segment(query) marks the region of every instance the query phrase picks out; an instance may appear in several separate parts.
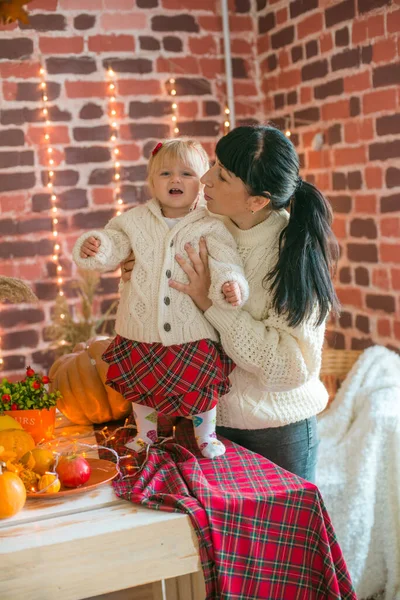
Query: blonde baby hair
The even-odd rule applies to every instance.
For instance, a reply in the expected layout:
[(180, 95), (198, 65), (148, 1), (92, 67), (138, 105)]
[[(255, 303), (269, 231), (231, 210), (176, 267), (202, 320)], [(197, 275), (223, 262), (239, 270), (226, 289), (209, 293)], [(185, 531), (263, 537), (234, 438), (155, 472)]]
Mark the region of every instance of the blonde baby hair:
[(191, 138), (185, 138), (181, 137), (166, 140), (156, 146), (149, 160), (147, 169), (148, 173), (148, 182), (151, 187), (153, 177), (156, 171), (162, 169), (164, 164), (168, 162), (180, 162), (189, 167), (201, 178), (209, 168), (209, 159), (203, 147), (198, 141)]

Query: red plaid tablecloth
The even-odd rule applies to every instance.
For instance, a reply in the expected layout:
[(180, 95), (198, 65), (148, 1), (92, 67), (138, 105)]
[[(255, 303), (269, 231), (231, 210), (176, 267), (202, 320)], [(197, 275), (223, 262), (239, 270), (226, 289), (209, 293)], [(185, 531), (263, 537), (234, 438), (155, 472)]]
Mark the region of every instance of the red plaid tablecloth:
[[(207, 600), (357, 600), (349, 574), (318, 488), (278, 467), (266, 459), (226, 440), (226, 455), (213, 460), (207, 459), (199, 454), (193, 435), (191, 422), (182, 418), (176, 428), (175, 440), (151, 448), (148, 458), (141, 472), (134, 478), (116, 480), (112, 483), (117, 496), (152, 509), (187, 513), (198, 536), (200, 554), (207, 590)], [(132, 435), (132, 429), (117, 431), (111, 446), (121, 455), (130, 453), (123, 445)], [(122, 476), (132, 474), (132, 466), (139, 464), (133, 459), (121, 460)]]

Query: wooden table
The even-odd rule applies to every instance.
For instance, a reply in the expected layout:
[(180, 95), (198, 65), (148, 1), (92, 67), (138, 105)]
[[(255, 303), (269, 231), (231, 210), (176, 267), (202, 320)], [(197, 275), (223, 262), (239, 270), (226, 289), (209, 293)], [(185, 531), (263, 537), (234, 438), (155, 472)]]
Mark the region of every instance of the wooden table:
[[(153, 511), (117, 498), (110, 484), (105, 484), (94, 490), (56, 499), (28, 499), (24, 509), (13, 518), (0, 521), (0, 600), (80, 600), (148, 584), (148, 588), (141, 588), (140, 600), (205, 600), (205, 591), (198, 551), (197, 538), (186, 515)], [(96, 444), (92, 428), (72, 425), (62, 416), (58, 416), (57, 438), (68, 436), (90, 444)], [(135, 589), (106, 597), (135, 600)]]

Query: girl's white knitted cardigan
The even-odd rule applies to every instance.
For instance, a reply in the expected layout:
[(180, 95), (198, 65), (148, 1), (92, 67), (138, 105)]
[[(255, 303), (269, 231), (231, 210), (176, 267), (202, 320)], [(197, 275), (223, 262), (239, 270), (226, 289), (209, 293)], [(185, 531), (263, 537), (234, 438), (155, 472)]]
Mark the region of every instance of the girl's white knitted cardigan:
[[(210, 215), (204, 207), (198, 208), (183, 218), (170, 230), (165, 222), (158, 202), (153, 199), (144, 205), (138, 206), (111, 220), (104, 229), (85, 232), (77, 241), (73, 250), (73, 259), (82, 268), (104, 271), (116, 269), (120, 262), (126, 258), (132, 249), (135, 256), (135, 264), (130, 281), (122, 286), (115, 327), (117, 333), (126, 338), (147, 343), (160, 342), (166, 346), (200, 340), (206, 338), (216, 341), (220, 339), (212, 325), (195, 305), (190, 297), (168, 286), (168, 280), (173, 279), (184, 284), (189, 281), (174, 257), (177, 253), (188, 259), (184, 246), (189, 242), (198, 252), (200, 236), (205, 236), (210, 257), (211, 287), (209, 296), (223, 312), (235, 312), (239, 309), (226, 302), (221, 290), (223, 284), (228, 281), (237, 281), (242, 289), (242, 304), (248, 299), (248, 285), (244, 276), (240, 258), (233, 238), (223, 223)], [(96, 257), (80, 258), (80, 252), (83, 241), (93, 235), (102, 242)]]

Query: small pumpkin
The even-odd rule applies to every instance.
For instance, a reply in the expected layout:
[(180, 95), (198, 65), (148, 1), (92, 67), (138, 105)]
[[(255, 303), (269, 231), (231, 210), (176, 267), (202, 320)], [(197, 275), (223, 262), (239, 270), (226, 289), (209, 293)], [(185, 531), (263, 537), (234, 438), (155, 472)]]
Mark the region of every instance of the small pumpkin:
[(26, 491), (23, 483), (16, 473), (5, 471), (3, 473), (0, 466), (0, 519), (8, 518), (18, 513), (24, 506), (26, 499)]
[(55, 361), (50, 370), (49, 375), (51, 382), (50, 386), (51, 390), (60, 390), (62, 397), (58, 402), (57, 407), (70, 421), (79, 425), (98, 424), (121, 419), (127, 416), (131, 410), (131, 404), (110, 387), (105, 385), (108, 364), (103, 361), (101, 357), (111, 340), (107, 338), (88, 341), (86, 345), (82, 344), (77, 345), (72, 353), (61, 356)]
[(4, 446), (4, 452), (2, 456), (12, 455), (17, 461), (27, 452), (35, 447), (35, 442), (31, 435), (23, 429), (9, 429), (0, 431), (0, 446)]

